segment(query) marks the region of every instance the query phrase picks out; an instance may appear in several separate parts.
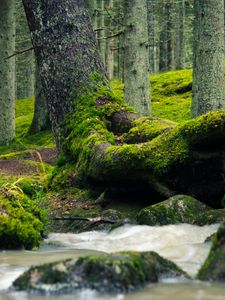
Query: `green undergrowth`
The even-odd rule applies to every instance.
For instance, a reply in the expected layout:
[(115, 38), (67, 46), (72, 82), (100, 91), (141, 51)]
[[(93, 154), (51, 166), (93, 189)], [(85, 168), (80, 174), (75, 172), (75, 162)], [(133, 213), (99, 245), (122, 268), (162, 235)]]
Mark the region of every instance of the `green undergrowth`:
[(23, 99), (16, 100), (16, 135), (15, 139), (11, 142), (9, 146), (0, 146), (0, 154), (5, 154), (28, 149), (33, 149), (41, 147), (46, 147), (50, 148), (54, 147), (54, 139), (52, 134), (50, 130), (43, 131), (39, 133), (32, 135), (28, 135), (28, 131), (31, 124), (33, 118), (34, 106), (34, 98), (29, 98)]
[[(152, 103), (152, 111), (153, 117), (156, 117), (166, 119), (180, 123), (190, 119), (190, 112), (192, 92), (191, 93), (192, 85), (192, 70), (181, 70), (177, 71), (172, 71), (164, 73), (157, 74), (150, 76), (151, 87)], [(123, 98), (124, 92), (123, 93), (124, 86), (121, 82), (114, 80), (111, 84), (113, 90), (116, 96), (121, 99)]]

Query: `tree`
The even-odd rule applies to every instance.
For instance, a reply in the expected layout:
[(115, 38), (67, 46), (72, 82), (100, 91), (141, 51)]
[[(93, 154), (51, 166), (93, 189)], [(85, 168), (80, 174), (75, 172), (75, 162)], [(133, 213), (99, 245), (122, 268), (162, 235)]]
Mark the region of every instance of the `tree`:
[(192, 118), (210, 111), (225, 108), (224, 89), (224, 9), (224, 0), (196, 0), (194, 3), (195, 16), (194, 29), (194, 43), (193, 80), (193, 90), (192, 113)]
[[(164, 198), (181, 192), (197, 197), (201, 200), (215, 206), (220, 206), (213, 201), (221, 198), (225, 191), (224, 182), (223, 152), (218, 152), (218, 145), (224, 145), (224, 126), (225, 112), (209, 114), (180, 126), (170, 122), (149, 117), (139, 118), (133, 109), (117, 98), (111, 93), (97, 49), (94, 32), (83, 1), (66, 0), (59, 3), (47, 0), (40, 2), (36, 0), (23, 0), (33, 40), (34, 47), (47, 100), (52, 122), (53, 130), (61, 156), (60, 162), (61, 167), (55, 174), (55, 180), (59, 183), (62, 179), (59, 172), (64, 176), (71, 176), (71, 184), (88, 184), (94, 186), (98, 185), (101, 192), (106, 189), (129, 190), (138, 189), (145, 197), (151, 195), (151, 202), (156, 201), (156, 195)], [(204, 145), (211, 145), (213, 153), (205, 158)]]
[[(16, 99), (20, 99), (29, 98), (34, 96), (35, 70), (35, 64), (34, 55), (33, 51), (27, 51), (16, 55)], [(22, 2), (21, 0), (16, 0), (16, 13), (15, 11), (16, 17), (16, 53), (20, 52), (20, 51), (28, 49), (32, 47), (30, 34)]]
[(0, 32), (1, 30), (0, 39), (0, 63), (1, 67), (0, 72), (0, 109), (0, 144), (7, 144), (14, 138), (15, 134), (15, 103), (14, 105), (15, 97), (15, 58), (7, 59), (15, 50), (15, 16), (14, 18), (15, 0), (2, 0), (0, 3)]
[(148, 37), (147, 16), (147, 7), (146, 0), (126, 0), (124, 3), (125, 17), (124, 15), (125, 24), (124, 47), (124, 75), (125, 93), (124, 97), (126, 102), (133, 106), (141, 115), (150, 115), (151, 111), (149, 73), (150, 73), (149, 62)]
[(37, 64), (36, 63), (35, 70), (35, 103), (33, 120), (29, 129), (29, 133), (32, 134), (39, 132), (46, 129), (50, 128), (50, 124), (49, 115), (47, 107), (47, 104), (43, 89), (39, 72)]

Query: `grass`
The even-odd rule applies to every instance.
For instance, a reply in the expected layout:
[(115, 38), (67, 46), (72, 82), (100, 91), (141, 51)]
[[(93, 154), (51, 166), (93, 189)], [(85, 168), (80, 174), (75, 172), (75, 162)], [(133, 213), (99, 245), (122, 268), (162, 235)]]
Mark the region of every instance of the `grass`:
[[(190, 119), (190, 112), (192, 92), (191, 93), (192, 83), (192, 70), (181, 70), (177, 71), (173, 71), (152, 75), (150, 78), (151, 85), (152, 105), (152, 113), (154, 117), (166, 119), (180, 123)], [(124, 93), (124, 86), (121, 82), (114, 80), (111, 84), (113, 90), (117, 97), (122, 98)]]

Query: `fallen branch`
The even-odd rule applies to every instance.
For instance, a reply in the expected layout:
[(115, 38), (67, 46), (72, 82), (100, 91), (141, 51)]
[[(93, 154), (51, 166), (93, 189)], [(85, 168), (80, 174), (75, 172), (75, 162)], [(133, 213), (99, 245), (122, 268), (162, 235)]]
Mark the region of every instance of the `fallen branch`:
[(112, 220), (106, 219), (102, 219), (101, 217), (93, 218), (89, 218), (78, 216), (63, 216), (61, 217), (55, 217), (54, 220), (63, 221), (86, 221), (90, 222), (94, 224), (99, 223), (103, 223), (114, 224), (117, 222)]

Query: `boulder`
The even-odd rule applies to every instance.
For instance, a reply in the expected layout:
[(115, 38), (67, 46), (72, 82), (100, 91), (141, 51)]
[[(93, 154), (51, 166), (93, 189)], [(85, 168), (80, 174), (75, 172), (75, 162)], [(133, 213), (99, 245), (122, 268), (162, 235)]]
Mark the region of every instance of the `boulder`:
[(210, 252), (205, 262), (199, 271), (197, 278), (201, 280), (208, 281), (217, 281), (224, 282), (225, 280), (225, 223), (222, 223), (217, 232), (215, 237), (213, 239), (213, 244), (211, 248)]
[(15, 281), (13, 285), (16, 290), (20, 290), (32, 292), (48, 293), (60, 294), (84, 288), (93, 289), (100, 292), (126, 292), (131, 291), (150, 282), (157, 282), (160, 278), (165, 276), (170, 277), (182, 276), (187, 277), (189, 276), (173, 263), (161, 257), (156, 252), (122, 252), (108, 255), (96, 256), (97, 255), (82, 257), (77, 260), (68, 260), (32, 267)]
[(164, 201), (150, 206), (143, 209), (138, 213), (137, 218), (137, 223), (142, 224), (153, 226), (158, 225), (166, 225), (180, 223), (199, 224), (197, 223), (202, 222), (199, 212), (203, 213), (209, 211), (210, 207), (192, 197), (185, 195), (176, 195)]

